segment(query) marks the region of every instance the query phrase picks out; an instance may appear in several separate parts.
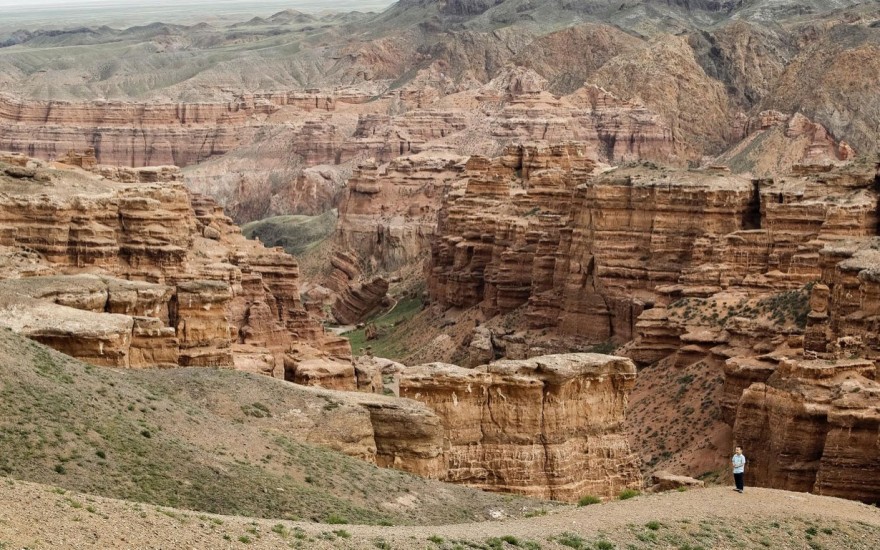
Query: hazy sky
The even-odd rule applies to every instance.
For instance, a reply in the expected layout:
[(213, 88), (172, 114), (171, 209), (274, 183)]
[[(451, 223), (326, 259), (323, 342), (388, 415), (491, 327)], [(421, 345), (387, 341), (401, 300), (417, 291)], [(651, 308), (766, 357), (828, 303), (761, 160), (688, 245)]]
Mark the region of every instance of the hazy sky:
[(105, 24), (120, 28), (157, 21), (190, 24), (198, 22), (225, 23), (247, 20), (255, 16), (265, 17), (282, 10), (293, 9), (305, 12), (340, 11), (381, 11), (391, 5), (396, 0), (256, 0), (252, 1), (234, 0), (0, 0), (0, 32), (24, 28), (67, 28), (79, 26)]
[[(303, 6), (312, 9), (317, 8), (337, 11), (341, 7), (352, 10), (352, 6), (361, 6), (369, 8), (373, 8), (378, 5), (391, 5), (395, 0), (299, 0), (251, 2), (239, 0), (183, 1), (188, 4), (214, 4), (239, 6), (243, 8), (250, 4), (258, 5), (273, 4), (287, 4), (296, 9), (302, 9), (296, 6)], [(147, 6), (151, 3), (166, 3), (161, 0), (145, 4), (143, 0), (0, 0), (0, 7), (25, 11), (31, 8), (41, 8), (53, 6), (76, 7), (92, 7), (97, 5), (142, 6)], [(169, 4), (178, 2), (166, 2)]]

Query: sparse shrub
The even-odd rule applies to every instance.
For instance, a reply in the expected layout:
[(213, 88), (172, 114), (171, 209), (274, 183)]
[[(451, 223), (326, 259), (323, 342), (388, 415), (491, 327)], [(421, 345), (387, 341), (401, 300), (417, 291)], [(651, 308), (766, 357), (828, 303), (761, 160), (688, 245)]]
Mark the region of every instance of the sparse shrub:
[(238, 538), (239, 542), (246, 544), (248, 544), (252, 542), (252, 540), (249, 536), (245, 535), (243, 535)]
[(427, 540), (438, 545), (439, 545), (443, 544), (444, 540), (443, 538), (436, 535), (431, 535)]
[(618, 498), (621, 500), (625, 500), (633, 498), (640, 495), (640, 491), (633, 489), (624, 489), (619, 493)]
[(611, 341), (607, 341), (593, 346), (587, 350), (591, 353), (604, 354), (611, 354), (617, 349), (617, 345)]
[(148, 439), (152, 437), (151, 434), (152, 433), (148, 430), (145, 429), (140, 432), (140, 433), (143, 437), (148, 438)]
[(250, 416), (256, 418), (269, 418), (273, 416), (267, 407), (261, 403), (256, 402), (249, 405), (242, 405), (241, 408), (242, 412), (247, 416)]
[(342, 538), (351, 538), (351, 534), (347, 531), (343, 529), (339, 529), (341, 530), (334, 530), (333, 532), (337, 537)]
[(651, 521), (645, 524), (646, 528), (651, 529), (649, 530), (655, 531), (659, 530), (661, 526), (661, 523), (657, 521)]
[(345, 517), (339, 516), (335, 514), (331, 514), (327, 519), (325, 523), (330, 524), (348, 524), (349, 522)]
[(568, 532), (564, 532), (555, 539), (560, 544), (578, 550), (586, 549), (586, 542), (583, 538), (576, 534)]
[(101, 450), (97, 450), (96, 453), (95, 453), (98, 458), (102, 459), (106, 459), (106, 455), (105, 451)]
[(614, 550), (615, 547), (614, 544), (609, 541), (605, 540), (600, 540), (595, 543), (595, 548), (598, 550)]
[(578, 506), (582, 507), (584, 506), (601, 503), (601, 499), (595, 496), (591, 495), (586, 495), (581, 497), (578, 502)]
[(66, 471), (65, 467), (61, 464), (57, 464), (54, 468), (54, 469), (58, 474), (62, 474), (62, 475), (66, 473)]

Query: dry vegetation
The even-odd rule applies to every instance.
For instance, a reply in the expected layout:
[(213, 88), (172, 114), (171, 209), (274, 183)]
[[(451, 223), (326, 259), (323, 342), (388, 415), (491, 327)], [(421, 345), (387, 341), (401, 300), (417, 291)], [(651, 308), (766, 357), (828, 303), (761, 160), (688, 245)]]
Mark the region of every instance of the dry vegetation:
[(0, 363), (0, 475), (55, 485), (65, 489), (159, 505), (217, 513), (259, 517), (380, 524), (434, 524), (487, 518), (488, 509), (502, 509), (516, 515), (536, 506), (532, 501), (510, 496), (488, 494), (463, 487), (433, 482), (393, 470), (385, 469), (311, 443), (312, 436), (345, 442), (352, 417), (363, 411), (336, 394), (230, 370), (190, 369), (123, 371), (89, 366), (4, 330), (0, 332)]

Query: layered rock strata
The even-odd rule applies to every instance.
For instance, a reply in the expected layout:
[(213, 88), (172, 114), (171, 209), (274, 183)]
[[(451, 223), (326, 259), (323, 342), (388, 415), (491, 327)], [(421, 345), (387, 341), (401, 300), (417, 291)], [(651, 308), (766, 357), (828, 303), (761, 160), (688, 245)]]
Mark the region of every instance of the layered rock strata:
[(880, 438), (880, 385), (876, 381), (876, 366), (872, 360), (845, 360), (783, 361), (765, 383), (755, 383), (744, 391), (738, 405), (734, 430), (737, 443), (751, 449), (746, 482), (784, 489), (857, 499), (873, 503), (880, 502)]
[[(646, 165), (596, 172), (598, 164), (589, 148), (578, 143), (546, 148), (538, 146), (511, 147), (497, 160), (474, 157), (467, 164), (467, 186), (448, 195), (440, 214), (437, 234), (433, 241), (428, 285), (431, 299), (445, 307), (480, 307), (488, 317), (523, 308), (533, 328), (550, 328), (597, 342), (608, 340), (628, 341), (638, 333), (637, 320), (644, 310), (687, 296), (708, 296), (729, 289), (757, 292), (792, 290), (820, 277), (818, 258), (823, 245), (834, 240), (875, 234), (877, 226), (877, 197), (871, 173), (832, 172), (827, 168), (807, 169), (777, 180), (755, 180), (733, 175), (721, 167), (697, 171), (661, 169)], [(654, 361), (677, 344), (678, 334), (671, 333), (661, 311), (646, 316), (642, 327), (655, 333), (643, 339), (642, 354), (652, 345), (658, 348), (644, 359)]]
[(621, 432), (627, 397), (635, 378), (635, 366), (627, 359), (591, 354), (572, 354), (540, 357), (521, 361), (500, 361), (472, 369), (443, 364), (431, 364), (405, 369), (400, 375), (400, 395), (425, 403), (440, 419), (443, 429), (443, 454), (436, 460), (409, 461), (395, 457), (396, 466), (422, 475), (490, 490), (521, 493), (537, 497), (573, 501), (584, 495), (613, 496), (624, 488), (641, 486), (641, 478), (637, 462)]
[[(742, 279), (728, 278), (726, 284), (701, 286), (718, 268), (707, 264), (698, 270), (684, 269), (680, 283), (655, 289), (669, 296), (639, 317), (636, 341), (628, 346), (628, 353), (643, 366), (660, 361), (680, 367), (723, 361), (724, 382), (720, 416), (733, 427), (733, 442), (748, 449), (751, 466), (747, 474), (751, 484), (852, 498), (874, 503), (880, 501), (877, 477), (878, 392), (876, 366), (880, 343), (877, 338), (878, 294), (875, 273), (878, 263), (877, 168), (861, 162), (841, 167), (796, 167), (793, 175), (769, 185), (759, 181), (761, 205), (760, 229), (740, 233), (734, 246), (757, 248), (747, 242), (762, 242), (763, 253), (746, 256), (744, 247), (736, 263), (722, 263), (720, 269), (729, 276), (744, 272)], [(751, 266), (747, 272), (736, 268), (744, 263)]]
[(437, 215), (444, 197), (463, 176), (466, 158), (447, 153), (433, 153), (400, 157), (383, 166), (371, 161), (360, 165), (349, 180), (341, 206), (335, 241), (345, 250), (357, 251), (358, 259), (369, 272), (391, 272), (424, 260), (430, 248), (430, 241), (437, 228)]
[(389, 301), (387, 295), (389, 284), (384, 278), (377, 278), (367, 283), (347, 288), (338, 298), (332, 308), (332, 314), (337, 321), (342, 324), (355, 324), (365, 320)]
[[(0, 176), (0, 243), (4, 248), (5, 278), (4, 285), (4, 323), (67, 353), (93, 363), (121, 367), (191, 366), (238, 367), (283, 377), (285, 363), (303, 361), (341, 362), (351, 368), (347, 342), (327, 334), (304, 310), (299, 298), (299, 276), (296, 261), (279, 249), (268, 249), (245, 239), (217, 205), (206, 197), (190, 194), (182, 184), (177, 168), (111, 169), (96, 165), (91, 172), (65, 167), (59, 170), (35, 161), (25, 161), (30, 177)], [(26, 251), (42, 269), (18, 269), (21, 251)]]
[(179, 103), (102, 101), (87, 103), (60, 101), (28, 101), (0, 94), (0, 149), (19, 152), (42, 159), (58, 159), (71, 150), (93, 149), (99, 164), (135, 167), (158, 165), (187, 166), (230, 151), (251, 140), (268, 117), (286, 108), (307, 112), (333, 112), (339, 103), (361, 103), (365, 98), (346, 93), (298, 92), (291, 91), (240, 95), (227, 102)]

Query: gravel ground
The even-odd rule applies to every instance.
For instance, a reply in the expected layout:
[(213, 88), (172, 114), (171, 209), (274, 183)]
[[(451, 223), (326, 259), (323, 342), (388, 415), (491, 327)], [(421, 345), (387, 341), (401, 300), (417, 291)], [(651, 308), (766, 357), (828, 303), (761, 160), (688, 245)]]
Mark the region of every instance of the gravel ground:
[[(146, 549), (207, 548), (391, 548), (395, 549), (450, 548), (716, 548), (835, 548), (875, 550), (880, 547), (880, 509), (841, 499), (766, 489), (749, 489), (741, 495), (728, 488), (714, 488), (649, 495), (580, 508), (564, 508), (535, 518), (429, 527), (334, 525), (266, 520), (204, 514), (79, 494), (43, 485), (6, 479), (0, 482), (0, 549), (27, 548), (141, 548)], [(708, 546), (690, 546), (686, 543), (688, 530), (695, 532), (697, 525), (708, 531)], [(588, 541), (597, 538), (614, 542), (603, 546)], [(492, 541), (493, 536), (515, 542)]]

